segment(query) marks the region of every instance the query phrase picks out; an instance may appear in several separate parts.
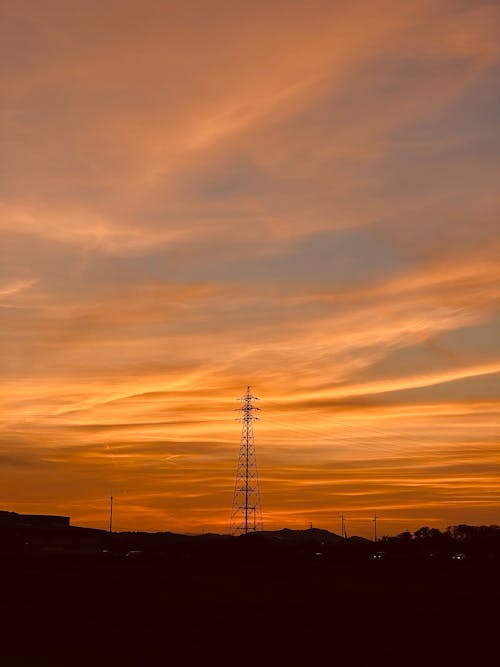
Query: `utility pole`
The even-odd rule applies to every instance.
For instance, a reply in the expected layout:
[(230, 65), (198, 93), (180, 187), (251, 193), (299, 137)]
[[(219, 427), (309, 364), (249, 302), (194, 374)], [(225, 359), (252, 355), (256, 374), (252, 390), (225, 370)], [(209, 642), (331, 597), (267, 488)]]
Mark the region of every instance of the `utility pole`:
[(253, 427), (253, 423), (258, 419), (253, 413), (261, 409), (253, 404), (258, 398), (252, 395), (248, 385), (246, 394), (240, 400), (243, 406), (238, 409), (241, 413), (242, 430), (230, 521), (230, 533), (234, 535), (246, 534), (250, 531), (262, 530), (262, 516)]
[(110, 495), (109, 500), (110, 500), (109, 511), (109, 534), (112, 535), (113, 515), (113, 497), (114, 496)]
[(375, 512), (373, 519), (374, 528), (373, 531), (373, 541), (376, 542), (377, 542), (377, 515)]
[(341, 514), (341, 536), (343, 540), (347, 540), (347, 532), (346, 527), (345, 516), (343, 512)]

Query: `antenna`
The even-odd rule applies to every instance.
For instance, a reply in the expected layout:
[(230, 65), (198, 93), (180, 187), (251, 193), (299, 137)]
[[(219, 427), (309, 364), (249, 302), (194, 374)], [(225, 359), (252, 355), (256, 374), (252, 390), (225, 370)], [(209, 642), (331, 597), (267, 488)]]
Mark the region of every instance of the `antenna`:
[(253, 404), (258, 398), (252, 395), (248, 385), (246, 395), (239, 399), (243, 405), (238, 409), (241, 413), (242, 430), (230, 521), (230, 534), (235, 535), (246, 534), (250, 531), (262, 530), (262, 517), (260, 495), (253, 428), (253, 422), (258, 419), (253, 413), (261, 409)]

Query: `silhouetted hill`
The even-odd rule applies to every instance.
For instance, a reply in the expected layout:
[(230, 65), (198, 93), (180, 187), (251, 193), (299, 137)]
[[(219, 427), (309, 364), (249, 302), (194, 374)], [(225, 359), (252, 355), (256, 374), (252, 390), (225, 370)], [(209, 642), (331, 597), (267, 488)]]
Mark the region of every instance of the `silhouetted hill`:
[[(325, 529), (313, 528), (298, 530), (285, 528), (275, 531), (263, 531), (255, 533), (249, 533), (248, 537), (255, 539), (259, 538), (283, 541), (296, 542), (314, 542), (332, 545), (345, 544), (345, 540), (340, 536)], [(353, 536), (346, 541), (350, 543), (365, 544), (371, 542), (364, 537)]]
[(424, 526), (412, 533), (408, 531), (392, 536), (384, 536), (375, 543), (363, 537), (355, 536), (345, 539), (335, 533), (319, 528), (296, 530), (288, 528), (272, 531), (262, 531), (236, 537), (226, 534), (209, 533), (196, 535), (175, 533), (168, 531), (155, 533), (136, 531), (115, 532), (111, 536), (107, 531), (70, 525), (70, 517), (49, 515), (27, 515), (0, 511), (0, 554), (32, 554), (61, 553), (70, 555), (111, 553), (124, 555), (132, 551), (150, 554), (189, 557), (206, 555), (214, 558), (223, 557), (231, 558), (250, 553), (263, 559), (267, 558), (323, 556), (327, 559), (352, 561), (374, 557), (378, 559), (448, 559), (460, 556), (460, 560), (469, 559), (500, 560), (500, 527), (496, 525), (484, 526), (454, 525), (444, 531)]
[(353, 536), (348, 538), (348, 542), (351, 544), (366, 545), (372, 543), (372, 540), (367, 539), (360, 536)]
[(361, 546), (370, 544), (370, 540), (355, 536), (345, 540), (340, 536), (327, 530), (315, 528), (296, 530), (286, 528), (275, 531), (266, 531), (252, 532), (245, 535), (235, 536), (212, 533), (193, 535), (180, 534), (168, 532), (147, 533), (139, 532), (122, 532), (113, 534), (113, 550), (126, 551), (134, 549), (159, 552), (167, 549), (184, 547), (190, 550), (194, 549), (198, 550), (203, 548), (218, 549), (230, 548), (234, 550), (251, 544), (256, 548), (271, 548), (280, 546), (299, 549), (308, 545), (316, 548), (320, 547), (330, 548), (349, 545)]

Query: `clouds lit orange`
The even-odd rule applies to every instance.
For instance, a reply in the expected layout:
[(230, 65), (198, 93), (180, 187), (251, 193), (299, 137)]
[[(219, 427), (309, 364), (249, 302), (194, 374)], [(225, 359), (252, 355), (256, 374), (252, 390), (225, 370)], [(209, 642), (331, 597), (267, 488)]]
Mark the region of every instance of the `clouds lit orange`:
[(131, 1), (7, 2), (2, 9), (3, 96), (0, 213), (0, 288), (2, 403), (0, 454), (0, 508), (17, 511), (70, 514), (76, 524), (105, 527), (109, 493), (116, 498), (115, 528), (190, 531), (227, 530), (239, 439), (235, 400), (249, 383), (261, 400), (262, 416), (255, 429), (265, 527), (319, 525), (337, 531), (340, 512), (346, 513), (352, 533), (370, 535), (375, 510), (385, 533), (431, 524), (441, 528), (455, 522), (497, 523), (500, 498), (500, 250), (498, 186), (498, 5), (488, 2), (355, 2)]

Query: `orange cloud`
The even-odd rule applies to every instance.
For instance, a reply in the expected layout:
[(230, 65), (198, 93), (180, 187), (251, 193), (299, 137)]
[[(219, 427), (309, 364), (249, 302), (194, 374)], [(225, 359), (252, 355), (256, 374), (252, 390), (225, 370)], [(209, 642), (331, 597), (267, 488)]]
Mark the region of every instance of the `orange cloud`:
[(499, 64), (498, 7), (491, 3), (365, 2), (289, 2), (252, 5), (241, 2), (72, 2), (5, 2), (2, 41), (5, 54), (0, 203), (1, 370), (4, 384), (0, 446), (0, 505), (8, 509), (71, 513), (75, 522), (104, 525), (109, 492), (117, 498), (118, 529), (225, 530), (227, 524), (239, 436), (233, 400), (249, 382), (262, 397), (263, 417), (257, 430), (266, 526), (318, 524), (335, 529), (340, 511), (347, 512), (352, 530), (369, 535), (371, 513), (376, 509), (392, 531), (431, 522), (495, 521), (498, 458), (494, 445), (499, 423), (499, 324), (498, 201), (495, 175), (498, 116), (495, 80)]

